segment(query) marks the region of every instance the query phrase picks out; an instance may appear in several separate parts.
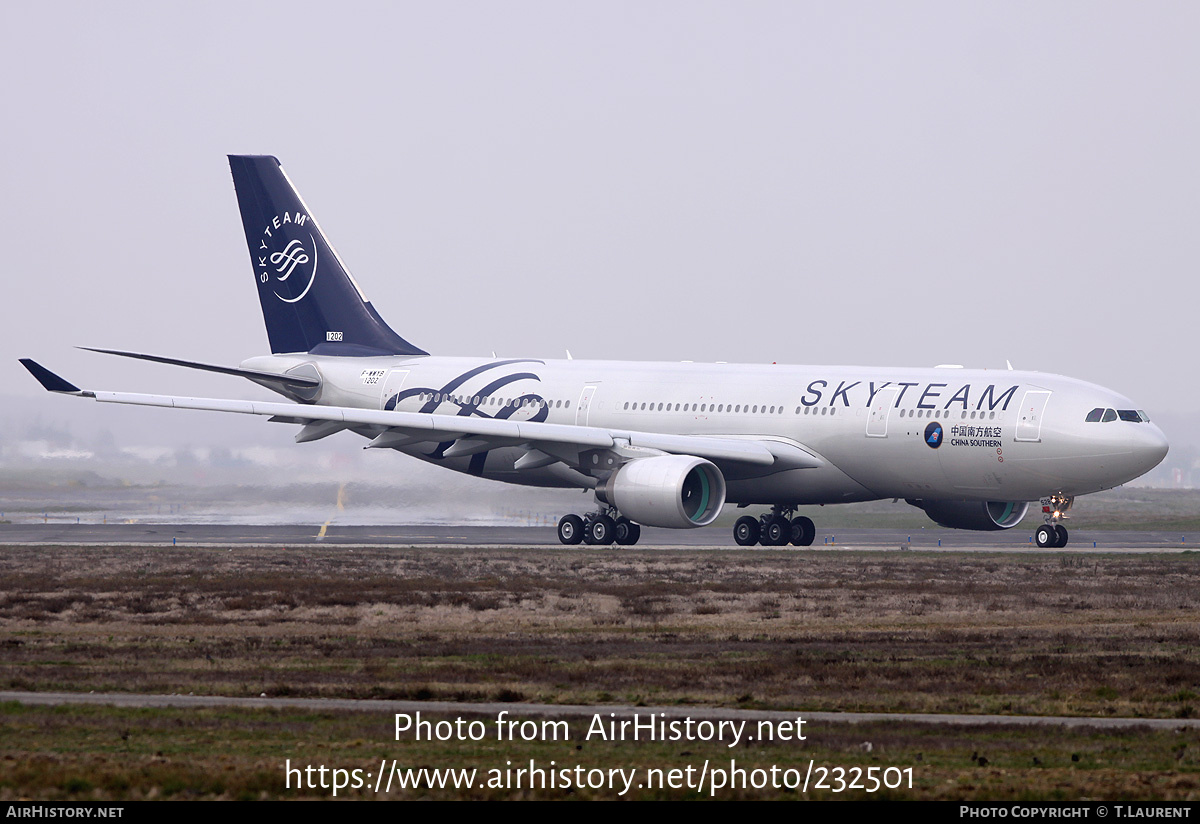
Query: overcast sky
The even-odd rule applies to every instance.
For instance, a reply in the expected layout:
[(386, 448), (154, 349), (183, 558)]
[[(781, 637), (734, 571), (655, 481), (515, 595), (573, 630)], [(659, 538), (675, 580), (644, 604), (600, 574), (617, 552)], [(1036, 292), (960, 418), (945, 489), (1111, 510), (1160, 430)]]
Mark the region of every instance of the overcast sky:
[[(276, 154), (376, 308), (402, 336), (436, 354), (603, 358), (852, 364), (1014, 366), (1077, 376), (1124, 392), (1153, 415), (1200, 415), (1196, 368), (1197, 246), (1200, 241), (1200, 4), (1045, 2), (1027, 3), (252, 3), (0, 3), (0, 64), (4, 81), (0, 213), (5, 250), (0, 372), (4, 394), (31, 397), (42, 392), (15, 360), (30, 355), (85, 387), (249, 397), (269, 394), (244, 382), (74, 351), (73, 345), (107, 346), (232, 364), (268, 350), (225, 154)], [(157, 410), (115, 410), (150, 422), (174, 414)], [(71, 401), (45, 396), (54, 415)], [(96, 405), (79, 403), (78, 417), (96, 415)]]

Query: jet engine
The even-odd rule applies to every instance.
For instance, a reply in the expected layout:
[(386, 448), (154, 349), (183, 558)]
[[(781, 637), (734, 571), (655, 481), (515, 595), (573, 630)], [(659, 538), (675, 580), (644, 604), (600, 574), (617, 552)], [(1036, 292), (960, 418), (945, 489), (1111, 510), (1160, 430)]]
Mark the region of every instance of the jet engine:
[(1025, 516), (1030, 505), (1026, 502), (991, 502), (956, 500), (919, 500), (909, 499), (905, 502), (924, 510), (931, 519), (942, 526), (951, 528), (982, 531), (1008, 529), (1017, 525)]
[(641, 525), (671, 528), (705, 527), (717, 518), (725, 502), (726, 486), (722, 474), (714, 464), (701, 458), (681, 455), (663, 455), (636, 459), (622, 465), (596, 491), (596, 498), (617, 508), (622, 515)]

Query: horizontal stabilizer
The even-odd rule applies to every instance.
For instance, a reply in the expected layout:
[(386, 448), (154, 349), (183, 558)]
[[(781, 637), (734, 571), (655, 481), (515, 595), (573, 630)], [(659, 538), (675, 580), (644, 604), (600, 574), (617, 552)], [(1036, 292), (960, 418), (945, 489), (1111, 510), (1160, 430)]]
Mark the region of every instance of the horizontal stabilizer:
[(82, 393), (79, 388), (29, 358), (21, 358), (20, 362), (39, 382), (46, 389), (51, 392), (74, 393)]
[(320, 385), (319, 379), (297, 375), (279, 374), (208, 364), (161, 356), (88, 347), (77, 347), (89, 351), (189, 368), (217, 373), (244, 377), (255, 381), (271, 383), (290, 388), (314, 388)]

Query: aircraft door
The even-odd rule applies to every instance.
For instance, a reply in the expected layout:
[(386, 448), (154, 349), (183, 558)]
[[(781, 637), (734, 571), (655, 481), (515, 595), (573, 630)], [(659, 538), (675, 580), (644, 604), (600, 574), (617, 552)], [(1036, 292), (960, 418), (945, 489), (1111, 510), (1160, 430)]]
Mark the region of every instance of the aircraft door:
[(575, 423), (579, 426), (587, 426), (589, 417), (592, 400), (597, 389), (597, 385), (586, 385), (581, 393), (576, 412), (576, 418)]
[(1042, 390), (1027, 390), (1018, 411), (1018, 418), (1015, 436), (1015, 441), (1034, 442), (1039, 442), (1044, 411), (1051, 392)]
[(866, 427), (866, 437), (887, 438), (888, 421), (899, 391), (900, 387), (885, 387), (877, 392), (870, 407)]
[(392, 369), (384, 382), (380, 400), (380, 409), (387, 409), (388, 401), (399, 393), (402, 389), (410, 370), (406, 369)]

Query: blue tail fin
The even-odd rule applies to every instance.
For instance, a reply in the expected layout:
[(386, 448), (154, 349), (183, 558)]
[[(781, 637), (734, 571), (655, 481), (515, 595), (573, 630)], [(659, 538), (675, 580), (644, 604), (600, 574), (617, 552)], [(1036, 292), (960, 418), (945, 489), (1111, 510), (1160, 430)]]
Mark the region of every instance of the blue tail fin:
[(298, 352), (350, 356), (428, 354), (397, 335), (371, 306), (322, 233), (312, 215), (274, 156), (229, 156), (229, 160), (272, 353)]

